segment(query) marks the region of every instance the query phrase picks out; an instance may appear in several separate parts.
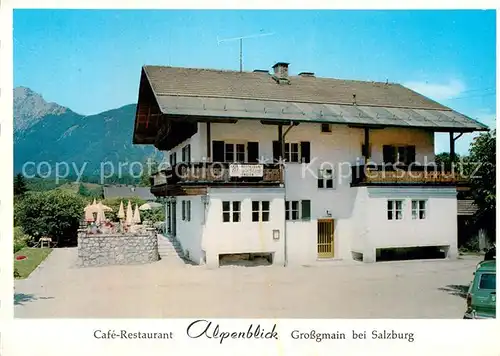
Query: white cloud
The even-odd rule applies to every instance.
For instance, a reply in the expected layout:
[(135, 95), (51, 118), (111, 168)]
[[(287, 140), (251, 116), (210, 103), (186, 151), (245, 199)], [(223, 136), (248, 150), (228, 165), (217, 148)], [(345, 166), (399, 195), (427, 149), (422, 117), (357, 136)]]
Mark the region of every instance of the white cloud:
[(461, 81), (456, 79), (452, 79), (447, 83), (431, 83), (427, 81), (415, 81), (403, 83), (403, 85), (434, 100), (444, 100), (453, 98), (459, 96), (466, 88), (465, 84)]

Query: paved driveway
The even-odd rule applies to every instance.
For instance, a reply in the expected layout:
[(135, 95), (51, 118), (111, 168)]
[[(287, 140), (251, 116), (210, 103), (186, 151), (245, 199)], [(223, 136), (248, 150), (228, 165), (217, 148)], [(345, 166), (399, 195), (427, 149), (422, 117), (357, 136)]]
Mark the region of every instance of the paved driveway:
[(465, 305), (464, 293), (478, 259), (470, 258), (457, 260), (392, 262), (370, 264), (356, 263), (328, 262), (312, 267), (223, 267), (214, 271), (198, 266), (174, 266), (159, 262), (147, 265), (82, 268), (75, 267), (77, 249), (55, 249), (43, 264), (26, 280), (15, 282), (15, 316), (33, 318), (78, 318), (91, 317), (95, 318), (216, 317), (302, 318), (462, 318)]

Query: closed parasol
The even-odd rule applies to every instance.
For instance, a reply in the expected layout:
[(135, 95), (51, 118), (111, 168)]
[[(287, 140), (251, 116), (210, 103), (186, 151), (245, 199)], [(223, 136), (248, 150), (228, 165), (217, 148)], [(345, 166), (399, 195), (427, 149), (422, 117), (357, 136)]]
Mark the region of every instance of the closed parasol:
[(134, 213), (133, 218), (133, 223), (135, 224), (139, 224), (141, 223), (140, 212), (137, 204), (136, 204)]
[(120, 204), (119, 211), (117, 215), (118, 218), (121, 219), (125, 219), (125, 213), (123, 203), (123, 201), (121, 201)]
[(132, 206), (130, 200), (128, 202), (126, 213), (126, 218), (125, 223), (128, 225), (132, 225), (133, 221), (133, 215)]

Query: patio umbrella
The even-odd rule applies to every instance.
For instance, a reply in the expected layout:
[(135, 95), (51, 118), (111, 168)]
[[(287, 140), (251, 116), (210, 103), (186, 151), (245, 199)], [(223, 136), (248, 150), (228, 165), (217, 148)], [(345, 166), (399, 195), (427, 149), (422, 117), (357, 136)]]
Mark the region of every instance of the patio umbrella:
[(100, 202), (98, 203), (99, 209), (100, 209), (104, 211), (104, 212), (107, 211), (112, 211), (114, 210), (110, 207), (102, 204), (102, 202)]
[(87, 205), (84, 209), (85, 213), (94, 213), (98, 212), (99, 208), (98, 204), (89, 204), (91, 205)]
[(133, 221), (133, 215), (132, 206), (130, 200), (128, 202), (126, 214), (126, 219), (125, 221), (127, 225), (132, 225)]
[(97, 226), (98, 225), (105, 221), (104, 211), (102, 209), (98, 208), (95, 222), (96, 222)]
[(142, 211), (155, 209), (163, 207), (163, 205), (159, 203), (153, 202), (149, 202), (140, 206), (139, 209), (140, 210)]
[(88, 222), (93, 222), (94, 220), (93, 210), (92, 212), (91, 209), (86, 209), (90, 206), (88, 206), (84, 209), (85, 213), (85, 221)]
[(123, 203), (123, 201), (121, 201), (118, 214), (117, 217), (120, 219), (125, 219), (125, 213)]
[(134, 213), (133, 218), (133, 223), (137, 224), (141, 223), (141, 221), (140, 212), (137, 204), (136, 204)]

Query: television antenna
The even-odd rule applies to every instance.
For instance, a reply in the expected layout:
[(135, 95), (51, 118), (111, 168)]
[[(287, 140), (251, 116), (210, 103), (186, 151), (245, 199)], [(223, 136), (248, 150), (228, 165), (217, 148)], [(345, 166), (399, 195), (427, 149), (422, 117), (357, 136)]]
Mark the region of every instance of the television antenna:
[(243, 40), (246, 39), (256, 38), (261, 37), (274, 35), (274, 33), (261, 33), (257, 34), (232, 38), (220, 39), (217, 35), (217, 44), (219, 45), (222, 43), (226, 42), (239, 41), (239, 56), (240, 72), (244, 71), (243, 70)]

